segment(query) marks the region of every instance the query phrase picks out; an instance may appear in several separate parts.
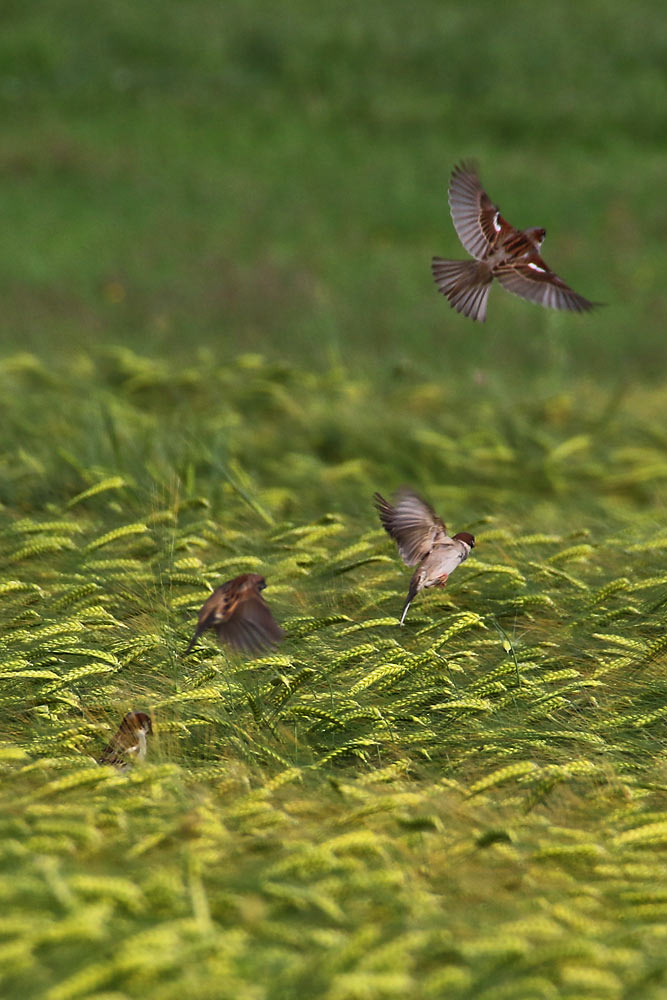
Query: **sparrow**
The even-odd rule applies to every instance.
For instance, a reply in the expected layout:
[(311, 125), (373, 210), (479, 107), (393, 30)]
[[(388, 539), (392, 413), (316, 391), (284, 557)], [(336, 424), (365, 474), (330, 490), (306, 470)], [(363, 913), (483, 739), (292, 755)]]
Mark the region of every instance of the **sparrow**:
[(540, 255), (539, 251), (546, 235), (546, 229), (536, 227), (521, 231), (514, 228), (503, 218), (482, 187), (474, 164), (462, 161), (452, 172), (448, 193), (451, 216), (458, 236), (463, 246), (476, 260), (452, 261), (433, 256), (431, 269), (438, 288), (448, 299), (452, 308), (476, 321), (485, 322), (488, 295), (494, 277), (511, 293), (546, 307), (582, 312), (591, 310), (596, 304), (575, 293), (552, 271)]
[(147, 736), (153, 733), (151, 717), (144, 712), (129, 712), (123, 719), (117, 731), (103, 750), (97, 762), (104, 765), (112, 765), (124, 771), (134, 763), (145, 759), (147, 750)]
[(400, 623), (403, 624), (410, 604), (419, 591), (425, 588), (445, 585), (448, 578), (461, 562), (465, 561), (475, 544), (474, 536), (467, 532), (459, 532), (450, 538), (444, 523), (435, 513), (431, 506), (409, 487), (403, 487), (396, 492), (393, 507), (378, 493), (374, 493), (374, 501), (383, 527), (397, 544), (400, 556), (407, 566), (417, 566), (412, 578)]
[(246, 573), (226, 582), (217, 588), (202, 606), (196, 630), (185, 655), (190, 652), (200, 635), (208, 628), (216, 628), (218, 639), (241, 651), (256, 654), (277, 644), (284, 636), (284, 632), (276, 622), (261, 594), (267, 583), (260, 574)]

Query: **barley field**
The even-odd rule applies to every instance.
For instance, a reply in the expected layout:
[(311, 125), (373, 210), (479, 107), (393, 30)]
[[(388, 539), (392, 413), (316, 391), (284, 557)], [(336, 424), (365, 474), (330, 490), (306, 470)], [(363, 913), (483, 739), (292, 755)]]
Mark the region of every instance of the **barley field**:
[[(28, 7), (10, 0), (0, 35), (0, 200), (6, 235), (0, 247), (0, 770), (0, 995), (8, 1000), (404, 1000), (664, 1000), (667, 996), (667, 344), (664, 61), (667, 49), (662, 6), (652, 1), (532, 8), (510, 3), (376, 3), (320, 9), (304, 0), (138, 5), (48, 1)], [(579, 292), (606, 305), (587, 317), (551, 313), (493, 289), (484, 327), (456, 315), (436, 292), (428, 269), (431, 254), (463, 257), (446, 209), (448, 172), (464, 156), (477, 156), (489, 192), (513, 224), (546, 226), (545, 259)], [(371, 499), (407, 482), (426, 495), (453, 531), (473, 531), (478, 546), (445, 587), (421, 594), (398, 625), (410, 575), (378, 521)], [(267, 576), (266, 599), (287, 637), (274, 653), (249, 659), (219, 646), (208, 632), (185, 658), (201, 603), (219, 583), (247, 570)], [(127, 711), (149, 711), (155, 724), (147, 761), (124, 773), (95, 761)]]

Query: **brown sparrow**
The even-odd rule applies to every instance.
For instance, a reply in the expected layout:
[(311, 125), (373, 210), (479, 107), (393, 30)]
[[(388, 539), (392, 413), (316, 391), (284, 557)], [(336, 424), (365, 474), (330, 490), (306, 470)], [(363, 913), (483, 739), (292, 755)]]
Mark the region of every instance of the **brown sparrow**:
[(444, 524), (428, 503), (410, 488), (404, 487), (397, 491), (393, 507), (378, 493), (374, 493), (374, 501), (384, 528), (397, 544), (400, 555), (406, 565), (417, 566), (411, 581), (401, 620), (403, 624), (408, 608), (418, 592), (425, 588), (436, 586), (444, 586), (449, 576), (468, 556), (475, 543), (474, 536), (464, 531), (450, 537)]
[(550, 269), (539, 253), (546, 231), (542, 228), (532, 228), (522, 231), (515, 229), (503, 218), (482, 187), (473, 164), (464, 162), (454, 168), (449, 185), (449, 202), (452, 219), (461, 243), (476, 260), (450, 261), (435, 256), (432, 260), (432, 272), (439, 289), (455, 310), (481, 322), (485, 321), (488, 295), (494, 277), (510, 292), (546, 307), (582, 312), (590, 310), (596, 305), (573, 291)]
[(186, 651), (187, 655), (206, 628), (216, 628), (218, 639), (241, 651), (256, 654), (277, 644), (284, 636), (284, 632), (276, 622), (261, 594), (267, 583), (260, 574), (246, 573), (226, 582), (214, 591), (201, 608), (195, 633)]
[(134, 763), (145, 759), (147, 750), (147, 735), (152, 735), (153, 730), (150, 716), (142, 712), (129, 712), (123, 719), (117, 731), (103, 750), (98, 759), (98, 763), (112, 765), (124, 771)]

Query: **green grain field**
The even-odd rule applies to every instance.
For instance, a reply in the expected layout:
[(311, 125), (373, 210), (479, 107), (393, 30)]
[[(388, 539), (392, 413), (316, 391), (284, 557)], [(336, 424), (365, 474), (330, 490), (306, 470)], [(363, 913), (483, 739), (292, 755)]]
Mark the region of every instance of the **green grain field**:
[[(0, 997), (12, 1000), (666, 1000), (667, 988), (667, 392), (666, 21), (658, 0), (544, 5), (387, 0), (360, 5), (162, 0), (154, 4), (7, 0), (0, 16), (0, 292)], [(449, 219), (445, 189), (454, 162), (476, 156), (489, 192), (513, 224), (546, 226), (545, 258), (577, 291), (606, 305), (588, 317), (550, 313), (493, 288), (484, 327), (454, 314), (431, 283), (430, 255), (463, 256)], [(406, 483), (425, 493), (453, 530), (474, 531), (478, 547), (448, 584), (416, 598), (403, 628), (397, 623), (410, 577), (373, 511), (372, 496)], [(274, 654), (249, 660), (219, 647), (210, 633), (184, 658), (199, 608), (214, 586), (246, 570), (266, 574), (266, 599), (288, 636)], [(147, 762), (124, 775), (94, 760), (128, 710), (150, 711), (155, 727)]]

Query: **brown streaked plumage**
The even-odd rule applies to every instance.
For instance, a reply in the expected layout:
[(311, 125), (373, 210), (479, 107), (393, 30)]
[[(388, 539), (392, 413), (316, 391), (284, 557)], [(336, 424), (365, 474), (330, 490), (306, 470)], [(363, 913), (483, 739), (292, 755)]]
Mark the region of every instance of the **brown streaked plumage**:
[(397, 544), (400, 555), (406, 565), (417, 566), (412, 578), (401, 619), (403, 625), (408, 608), (418, 592), (425, 588), (445, 585), (448, 578), (457, 566), (467, 558), (475, 543), (474, 536), (464, 531), (450, 537), (444, 524), (429, 504), (410, 488), (403, 487), (395, 493), (394, 505), (390, 504), (378, 493), (374, 493), (374, 500), (382, 525)]
[(462, 245), (476, 259), (463, 261), (450, 261), (435, 256), (432, 260), (432, 272), (439, 289), (447, 298), (452, 308), (476, 321), (485, 322), (488, 296), (494, 278), (511, 293), (546, 307), (581, 312), (590, 311), (596, 304), (575, 293), (548, 266), (539, 253), (546, 231), (536, 227), (519, 232), (503, 218), (482, 187), (474, 163), (464, 162), (454, 167), (449, 186), (449, 202), (452, 219)]
[(103, 750), (98, 759), (99, 764), (112, 765), (123, 771), (134, 763), (145, 759), (147, 750), (147, 736), (153, 733), (151, 717), (143, 712), (129, 712), (124, 717), (117, 731)]
[(276, 622), (261, 594), (267, 583), (260, 574), (246, 573), (226, 582), (215, 590), (201, 608), (195, 633), (186, 651), (187, 655), (203, 632), (209, 628), (215, 628), (219, 640), (242, 652), (257, 654), (278, 644), (284, 636), (284, 632)]

